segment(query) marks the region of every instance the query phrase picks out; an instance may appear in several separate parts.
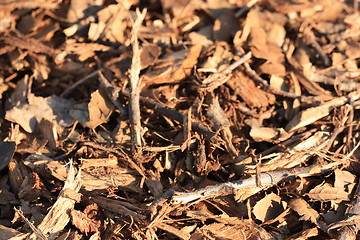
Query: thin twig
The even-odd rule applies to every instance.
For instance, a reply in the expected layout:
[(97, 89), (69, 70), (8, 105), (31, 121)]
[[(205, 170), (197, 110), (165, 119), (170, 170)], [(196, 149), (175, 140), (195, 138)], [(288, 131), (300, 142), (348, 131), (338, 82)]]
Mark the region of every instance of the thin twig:
[(20, 216), (31, 229), (35, 234), (37, 237), (38, 238), (42, 240), (46, 240), (48, 239), (35, 225), (26, 218), (21, 210), (14, 207), (15, 212)]
[(225, 69), (220, 72), (228, 73), (231, 72), (239, 66), (243, 64), (250, 59), (251, 59), (252, 55), (252, 53), (250, 52), (247, 53), (240, 57), (241, 58), (233, 63)]
[(106, 93), (112, 101), (115, 106), (120, 110), (120, 117), (123, 117), (127, 115), (127, 109), (124, 108), (121, 103), (118, 99), (118, 97), (120, 89), (117, 88), (111, 85), (109, 81), (105, 77), (102, 73), (103, 72), (99, 71), (99, 79), (100, 83), (103, 87), (105, 89)]
[[(152, 109), (157, 113), (165, 116), (180, 123), (184, 123), (184, 115), (174, 110), (173, 110), (162, 104), (154, 101), (148, 98), (142, 97), (140, 99), (142, 105)], [(200, 123), (194, 120), (191, 120), (191, 125), (192, 129), (200, 134), (204, 135), (205, 138), (209, 140), (217, 134), (210, 130), (209, 130)]]
[(203, 81), (201, 86), (199, 86), (199, 91), (202, 92), (211, 92), (215, 89), (224, 84), (229, 80), (231, 79), (231, 72), (239, 66), (243, 64), (252, 57), (252, 54), (253, 53), (249, 52), (244, 55), (238, 60), (233, 63), (225, 69), (219, 72), (214, 73), (212, 74), (204, 80)]
[(314, 101), (314, 99), (310, 97), (302, 96), (276, 89), (268, 84), (268, 82), (264, 79), (259, 76), (250, 66), (246, 61), (243, 65), (245, 68), (247, 74), (254, 80), (259, 84), (261, 84), (265, 89), (274, 94), (277, 95), (290, 98), (299, 99), (303, 100)]
[(321, 174), (330, 170), (341, 164), (340, 162), (336, 162), (321, 166), (316, 165), (308, 167), (300, 167), (292, 169), (277, 170), (272, 172), (262, 173), (260, 175), (261, 183), (261, 187), (258, 187), (256, 181), (256, 177), (254, 176), (248, 179), (232, 182), (228, 182), (190, 192), (185, 193), (179, 192), (175, 192), (171, 199), (174, 204), (185, 204), (190, 202), (206, 200), (206, 199), (235, 194), (237, 190), (242, 190), (248, 192), (245, 196), (249, 197), (261, 191), (277, 184), (283, 181), (287, 181), (293, 179), (297, 177), (304, 177), (316, 175)]
[(69, 87), (62, 93), (61, 92), (60, 97), (66, 97), (70, 94), (79, 86), (84, 83), (91, 78), (96, 76), (102, 69), (99, 69), (95, 71), (79, 80)]
[(130, 70), (130, 115), (131, 129), (132, 149), (134, 153), (141, 153), (142, 142), (141, 141), (141, 133), (140, 108), (140, 103), (141, 81), (140, 77), (141, 63), (140, 59), (141, 51), (139, 46), (138, 37), (138, 32), (147, 12), (146, 7), (141, 13), (138, 8), (136, 11), (138, 18), (134, 21), (131, 37), (131, 41), (133, 53), (131, 69)]

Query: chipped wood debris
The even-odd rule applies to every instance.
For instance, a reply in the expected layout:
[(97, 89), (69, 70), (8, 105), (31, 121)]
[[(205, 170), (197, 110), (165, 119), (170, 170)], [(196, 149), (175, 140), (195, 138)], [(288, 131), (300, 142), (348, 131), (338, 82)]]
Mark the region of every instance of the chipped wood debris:
[(360, 28), (359, 1), (321, 0), (284, 1), (256, 0), (194, 0), (188, 1), (166, 0), (150, 1), (128, 0), (118, 1), (92, 0), (1, 0), (0, 8), (0, 239), (193, 239), (359, 239), (360, 115)]

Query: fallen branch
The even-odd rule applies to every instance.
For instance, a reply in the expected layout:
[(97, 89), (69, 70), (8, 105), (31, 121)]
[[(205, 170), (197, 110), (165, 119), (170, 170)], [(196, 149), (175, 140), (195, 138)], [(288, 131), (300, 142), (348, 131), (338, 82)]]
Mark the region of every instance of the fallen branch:
[(202, 201), (208, 199), (232, 194), (241, 195), (240, 199), (241, 201), (263, 190), (273, 186), (280, 182), (287, 181), (294, 179), (297, 177), (306, 177), (311, 176), (318, 175), (333, 169), (342, 163), (335, 162), (324, 165), (315, 165), (307, 167), (300, 167), (292, 169), (277, 170), (272, 172), (262, 173), (259, 176), (261, 186), (257, 186), (256, 179), (255, 175), (248, 179), (231, 182), (224, 183), (190, 192), (185, 193), (181, 192), (175, 192), (170, 201), (174, 204), (185, 204), (196, 201)]

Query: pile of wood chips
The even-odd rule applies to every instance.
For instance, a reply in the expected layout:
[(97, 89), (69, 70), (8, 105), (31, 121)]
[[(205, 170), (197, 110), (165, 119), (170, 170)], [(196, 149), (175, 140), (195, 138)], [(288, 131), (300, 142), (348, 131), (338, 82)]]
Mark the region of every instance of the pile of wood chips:
[(360, 3), (356, 0), (298, 0), (294, 1), (252, 0), (156, 0), (150, 1), (128, 0), (31, 0), (1, 0), (0, 8), (0, 239), (72, 239), (227, 239), (231, 240), (268, 239), (355, 239), (360, 228), (360, 149)]

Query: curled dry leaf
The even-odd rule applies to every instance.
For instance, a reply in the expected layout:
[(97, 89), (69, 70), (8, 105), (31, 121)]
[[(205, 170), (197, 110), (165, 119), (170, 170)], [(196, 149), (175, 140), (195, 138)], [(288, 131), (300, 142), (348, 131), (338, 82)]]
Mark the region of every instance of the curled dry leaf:
[(102, 93), (102, 91), (98, 90), (91, 94), (91, 100), (87, 105), (85, 104), (76, 105), (72, 110), (71, 108), (70, 114), (73, 118), (79, 121), (84, 127), (88, 127), (94, 129), (101, 124), (106, 123), (112, 112), (114, 108), (113, 104), (111, 102), (108, 98), (106, 94)]
[(306, 201), (300, 198), (295, 198), (297, 199), (292, 199), (289, 203), (289, 207), (295, 211), (301, 216), (301, 220), (310, 221), (315, 224), (321, 229), (326, 232), (327, 228), (326, 224), (322, 221), (320, 220), (320, 216), (318, 212), (312, 208), (310, 206)]

